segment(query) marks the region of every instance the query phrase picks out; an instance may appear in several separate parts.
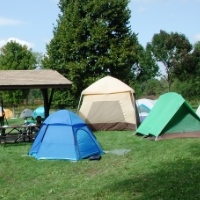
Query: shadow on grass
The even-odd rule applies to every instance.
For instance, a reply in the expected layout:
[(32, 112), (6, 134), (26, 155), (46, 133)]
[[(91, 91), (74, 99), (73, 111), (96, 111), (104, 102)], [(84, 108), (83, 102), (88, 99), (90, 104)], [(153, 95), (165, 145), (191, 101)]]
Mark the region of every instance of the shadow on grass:
[(8, 143), (1, 144), (1, 146), (6, 148), (10, 147), (23, 146), (29, 146), (33, 144), (30, 142), (6, 142)]
[(200, 153), (200, 151), (199, 140), (197, 143), (191, 144), (189, 148), (190, 152), (193, 156), (199, 157)]
[[(122, 180), (124, 178), (122, 177), (116, 178), (116, 182), (112, 185), (108, 186), (102, 190), (106, 193), (114, 193), (117, 199), (122, 199), (122, 194), (124, 197), (124, 199), (149, 200), (158, 200), (156, 199), (162, 200), (177, 199), (186, 200), (190, 199), (194, 200), (196, 199), (200, 199), (200, 162), (192, 160), (187, 160), (181, 159), (171, 163), (162, 163), (158, 166), (154, 166), (155, 169), (148, 170), (153, 172), (151, 173), (143, 173), (135, 174), (134, 170), (130, 178)], [(118, 181), (120, 178), (122, 181)]]

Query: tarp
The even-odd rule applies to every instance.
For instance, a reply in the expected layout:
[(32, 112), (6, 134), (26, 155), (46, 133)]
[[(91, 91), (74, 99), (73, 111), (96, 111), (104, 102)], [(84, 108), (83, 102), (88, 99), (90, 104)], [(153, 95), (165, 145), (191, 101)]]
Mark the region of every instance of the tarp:
[[(13, 116), (13, 112), (9, 109), (8, 108), (4, 108), (3, 110), (5, 114), (5, 118), (8, 119), (12, 118)], [(2, 107), (0, 107), (0, 116), (2, 116)]]
[(92, 84), (84, 90), (82, 92), (78, 109), (78, 114), (86, 123), (92, 130), (105, 130), (103, 131), (112, 130), (134, 130), (136, 129), (139, 118), (136, 107), (135, 102), (135, 96), (134, 98), (135, 91), (130, 87), (126, 84), (116, 78), (111, 76), (107, 76), (100, 79)]
[(200, 137), (200, 118), (195, 112), (189, 104), (181, 95), (174, 92), (170, 92), (160, 96), (149, 114), (146, 118), (141, 124), (136, 131), (136, 133), (146, 136), (151, 136), (163, 138), (180, 137)]
[(61, 110), (50, 114), (42, 124), (37, 136), (28, 154), (38, 159), (59, 159), (75, 161), (93, 156), (100, 155), (104, 153), (100, 145), (95, 136), (80, 117), (74, 113), (68, 110)]

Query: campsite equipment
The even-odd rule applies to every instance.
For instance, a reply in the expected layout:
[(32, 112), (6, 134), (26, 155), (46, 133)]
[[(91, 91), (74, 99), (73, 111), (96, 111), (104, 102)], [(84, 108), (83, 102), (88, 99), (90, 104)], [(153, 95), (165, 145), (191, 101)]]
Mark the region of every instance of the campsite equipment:
[(30, 109), (27, 108), (23, 110), (20, 115), (19, 118), (27, 118), (32, 117), (32, 113), (34, 112)]
[[(5, 115), (6, 120), (7, 119), (9, 119), (13, 117), (13, 113), (10, 109), (6, 108), (3, 108), (3, 111)], [(2, 107), (0, 107), (0, 116), (2, 116)]]
[(38, 159), (62, 159), (66, 160), (77, 161), (81, 159), (88, 158), (91, 156), (97, 156), (103, 154), (103, 151), (95, 136), (80, 117), (74, 113), (68, 110), (59, 110), (49, 115), (46, 119), (42, 124), (37, 136), (28, 154)]
[(95, 82), (88, 87), (82, 91), (79, 103), (78, 110), (78, 114), (86, 123), (92, 130), (135, 130), (139, 121), (139, 115), (138, 115), (135, 103), (135, 96), (134, 98), (135, 91), (130, 87), (121, 81), (116, 78), (109, 76), (107, 76)]
[(145, 118), (146, 118), (156, 102), (156, 100), (146, 99), (148, 98), (144, 98), (136, 100), (136, 103), (140, 119), (140, 122), (143, 122)]
[(45, 114), (44, 107), (43, 108), (42, 106), (37, 108), (33, 111), (32, 116), (35, 120), (36, 118), (37, 117), (39, 116), (44, 119), (45, 118)]
[(174, 92), (170, 92), (160, 96), (148, 116), (141, 124), (136, 131), (136, 134), (142, 135), (148, 137), (152, 137), (156, 139), (178, 138), (183, 137), (200, 137), (200, 119), (199, 117), (192, 108), (185, 100), (181, 95)]

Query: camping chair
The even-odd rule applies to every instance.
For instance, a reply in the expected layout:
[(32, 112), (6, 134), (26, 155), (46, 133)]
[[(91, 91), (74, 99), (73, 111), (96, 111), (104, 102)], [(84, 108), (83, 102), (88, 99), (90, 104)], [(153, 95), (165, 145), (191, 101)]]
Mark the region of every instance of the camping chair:
[(28, 142), (32, 142), (35, 138), (36, 131), (35, 130), (36, 128), (35, 127), (31, 127), (30, 125), (30, 128), (28, 124), (27, 127), (24, 127), (21, 134), (21, 138), (23, 142), (26, 142), (28, 138)]
[(37, 133), (40, 127), (38, 127), (38, 124), (37, 119), (35, 123), (33, 120), (27, 120), (27, 117), (24, 121), (24, 125), (25, 125), (27, 126), (23, 128), (22, 133), (22, 138), (25, 143), (27, 137), (29, 142), (30, 142), (34, 140), (35, 139), (35, 135), (37, 135)]
[(37, 136), (42, 124), (44, 120), (41, 116), (37, 116), (36, 119), (36, 126), (38, 126), (33, 128), (35, 129), (31, 131), (34, 132), (34, 135), (32, 139), (34, 140)]

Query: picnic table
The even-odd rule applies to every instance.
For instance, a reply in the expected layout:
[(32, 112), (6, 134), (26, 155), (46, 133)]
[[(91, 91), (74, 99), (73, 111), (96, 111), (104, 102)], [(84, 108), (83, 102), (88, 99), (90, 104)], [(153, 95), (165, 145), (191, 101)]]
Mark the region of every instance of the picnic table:
[(33, 138), (36, 133), (39, 126), (35, 124), (30, 124), (26, 125), (25, 124), (21, 125), (13, 125), (9, 126), (9, 125), (0, 126), (0, 144), (4, 143), (9, 143), (24, 142), (28, 140), (29, 142), (33, 141)]

